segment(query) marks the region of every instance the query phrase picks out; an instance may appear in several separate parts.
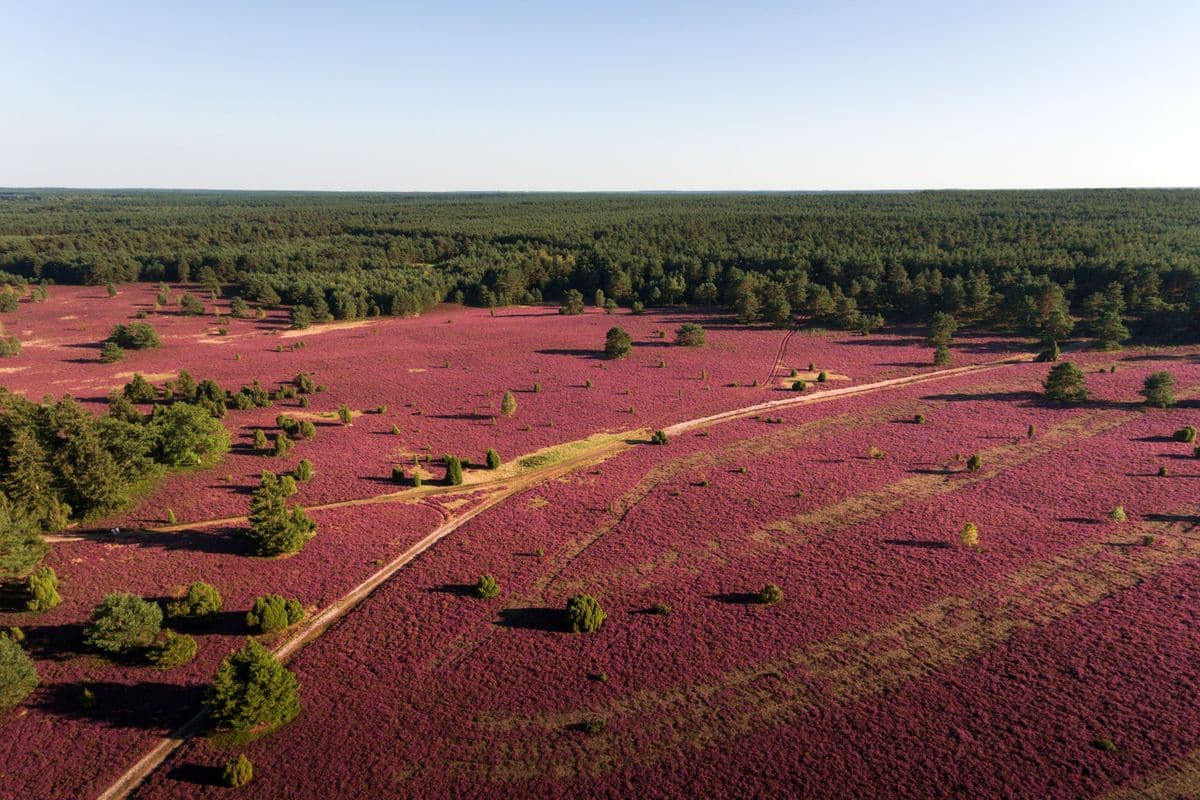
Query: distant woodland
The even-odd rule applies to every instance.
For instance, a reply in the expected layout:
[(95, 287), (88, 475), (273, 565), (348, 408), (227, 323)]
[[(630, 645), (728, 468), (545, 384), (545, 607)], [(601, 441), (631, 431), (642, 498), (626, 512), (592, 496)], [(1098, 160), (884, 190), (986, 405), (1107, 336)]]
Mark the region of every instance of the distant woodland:
[(866, 333), (887, 322), (927, 322), (952, 316), (955, 324), (1026, 333), (1054, 342), (1085, 335), (1115, 345), (1131, 338), (1170, 341), (1200, 339), (1200, 190), (1103, 190), (849, 194), (524, 194), (434, 195), (0, 190), (0, 282), (13, 284), (187, 282), (260, 306), (288, 306), (300, 328), (315, 321), (417, 313), (445, 300), (483, 306), (554, 302), (576, 311), (580, 303), (641, 308), (684, 304), (727, 307), (741, 322), (791, 325), (797, 318)]

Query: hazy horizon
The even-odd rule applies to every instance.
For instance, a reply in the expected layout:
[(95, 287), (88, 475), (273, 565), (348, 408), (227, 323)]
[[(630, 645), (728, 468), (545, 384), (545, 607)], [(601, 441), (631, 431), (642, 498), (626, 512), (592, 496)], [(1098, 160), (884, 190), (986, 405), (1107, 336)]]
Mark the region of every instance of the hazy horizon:
[(740, 4), (618, 3), (596, 8), (539, 2), (508, 8), (476, 2), (387, 5), (353, 1), (330, 11), (313, 4), (212, 4), (190, 9), (137, 3), (17, 5), (7, 15), (12, 67), (0, 77), (0, 96), (14, 119), (0, 129), (0, 185), (20, 187), (373, 192), (908, 191), (949, 189), (1180, 188), (1200, 186), (1200, 82), (1200, 7), (1186, 2), (1010, 2), (974, 7), (943, 1), (907, 5), (759, 2)]

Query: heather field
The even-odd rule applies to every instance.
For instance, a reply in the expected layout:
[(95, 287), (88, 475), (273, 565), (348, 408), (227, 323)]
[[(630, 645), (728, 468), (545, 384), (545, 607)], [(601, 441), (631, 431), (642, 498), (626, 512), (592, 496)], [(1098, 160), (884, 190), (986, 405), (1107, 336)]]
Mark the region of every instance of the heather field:
[[(1077, 406), (1048, 405), (1041, 390), (1049, 365), (1006, 359), (1031, 353), (1027, 340), (958, 333), (951, 372), (936, 375), (923, 329), (898, 329), (867, 335), (737, 325), (719, 316), (678, 310), (561, 317), (552, 307), (438, 308), (421, 315), (290, 330), (282, 316), (236, 320), (153, 312), (154, 288), (128, 285), (112, 298), (92, 287), (51, 287), (50, 298), (0, 317), (23, 350), (0, 365), (0, 383), (31, 398), (70, 393), (97, 411), (136, 371), (159, 385), (185, 371), (231, 390), (256, 380), (269, 389), (309, 372), (326, 391), (225, 416), (235, 446), (215, 467), (174, 472), (121, 513), (62, 531), (45, 561), (58, 573), (63, 604), (43, 614), (0, 612), (0, 628), (21, 625), (43, 680), (32, 696), (0, 722), (0, 797), (97, 797), (164, 736), (192, 717), (219, 661), (248, 635), (244, 614), (265, 591), (299, 599), (313, 623), (262, 639), (285, 650), (301, 684), (302, 716), (271, 735), (235, 745), (202, 737), (186, 740), (135, 794), (147, 798), (220, 796), (219, 766), (240, 751), (252, 758), (256, 777), (235, 795), (254, 798), (512, 796), (569, 797), (797, 796), (826, 797), (1134, 797), (1147, 786), (1190, 785), (1200, 739), (1197, 590), (1200, 461), (1171, 432), (1200, 420), (1200, 352), (1190, 347), (1066, 353), (1085, 370), (1093, 400)], [(194, 662), (168, 670), (104, 659), (83, 647), (82, 626), (108, 591), (167, 600), (198, 579), (218, 586), (226, 605), (212, 625), (190, 629), (200, 644)], [(289, 471), (302, 457), (315, 467), (296, 497), (318, 523), (318, 535), (295, 556), (253, 557), (243, 536), (249, 499), (261, 470)], [(99, 364), (99, 341), (144, 309), (163, 346)], [(251, 446), (256, 428), (274, 437), (278, 413), (315, 422), (317, 434), (280, 459)], [(564, 602), (582, 591), (597, 596), (609, 617), (596, 634), (562, 632)], [(1145, 408), (1138, 392), (1150, 372), (1172, 371), (1181, 403), (1167, 410)], [(632, 334), (632, 354), (616, 362), (599, 357), (606, 329), (618, 323)], [(414, 490), (391, 481), (391, 467), (419, 460), (430, 482)], [(442, 453), (470, 458), (463, 486), (442, 485)], [(675, 327), (701, 322), (709, 340), (701, 349), (672, 346)], [(496, 576), (500, 597), (480, 601), (470, 591), (482, 573)], [(963, 546), (958, 533), (967, 521), (978, 525), (978, 547)], [(783, 588), (782, 603), (757, 602), (765, 583)], [(489, 447), (506, 460), (495, 472), (478, 466)], [(829, 381), (792, 392), (793, 373)], [(505, 390), (517, 398), (515, 414), (499, 413)], [(656, 428), (670, 435), (665, 448), (646, 441)], [(85, 686), (97, 697), (94, 710), (79, 705)], [(336, 417), (342, 403), (353, 411), (352, 425)]]

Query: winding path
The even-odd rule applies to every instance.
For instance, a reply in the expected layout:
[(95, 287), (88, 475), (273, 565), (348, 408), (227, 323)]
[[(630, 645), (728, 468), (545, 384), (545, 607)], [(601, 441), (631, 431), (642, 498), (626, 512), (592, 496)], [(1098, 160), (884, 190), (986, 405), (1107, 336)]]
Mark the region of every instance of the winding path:
[[(590, 464), (616, 456), (645, 441), (646, 431), (634, 430), (541, 467), (531, 468), (517, 474), (457, 487), (431, 487), (426, 490), (409, 490), (310, 506), (308, 510), (413, 500), (435, 494), (489, 492), (482, 502), (443, 523), (307, 622), (297, 633), (273, 651), (280, 660), (286, 661), (361, 603), (377, 588), (405, 566), (435, 544), (477, 516), (499, 504), (514, 494), (555, 479)], [(831, 401), (851, 396), (950, 378), (1032, 361), (1033, 355), (1022, 355), (994, 361), (772, 400), (674, 424), (663, 429), (669, 436), (745, 418), (767, 411)], [(172, 733), (162, 738), (140, 759), (98, 796), (98, 800), (116, 800), (129, 797), (154, 770), (200, 729), (205, 715), (201, 711)], [(245, 516), (198, 521), (150, 529), (157, 532), (168, 532), (245, 522)]]

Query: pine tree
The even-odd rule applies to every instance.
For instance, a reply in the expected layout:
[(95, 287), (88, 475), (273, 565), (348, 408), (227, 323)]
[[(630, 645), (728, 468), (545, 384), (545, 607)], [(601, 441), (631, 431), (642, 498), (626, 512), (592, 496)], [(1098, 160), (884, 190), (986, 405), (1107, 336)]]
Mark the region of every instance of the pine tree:
[(300, 712), (299, 687), (295, 677), (262, 644), (250, 639), (243, 648), (227, 656), (218, 669), (204, 702), (212, 720), (217, 727), (244, 731), (261, 726), (285, 724), (296, 718)]
[(507, 417), (511, 417), (516, 412), (517, 404), (515, 397), (511, 391), (506, 391), (501, 402), (501, 413)]
[(263, 556), (274, 556), (298, 551), (316, 532), (317, 524), (298, 507), (289, 508), (285, 500), (295, 492), (295, 481), (289, 476), (280, 477), (269, 471), (263, 471), (260, 487), (253, 494), (249, 515), (250, 527), (247, 533), (256, 554)]

